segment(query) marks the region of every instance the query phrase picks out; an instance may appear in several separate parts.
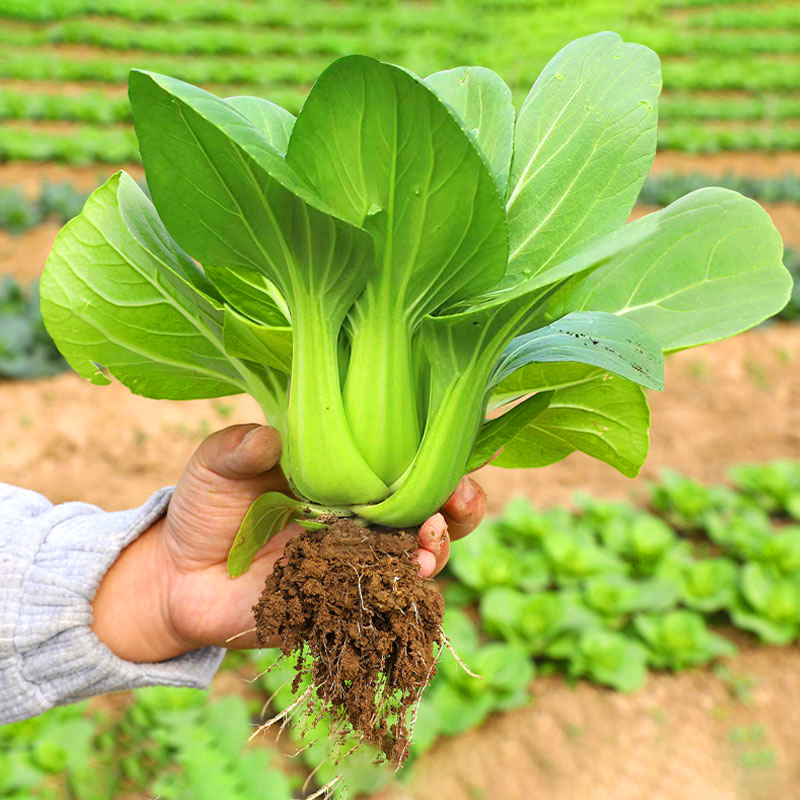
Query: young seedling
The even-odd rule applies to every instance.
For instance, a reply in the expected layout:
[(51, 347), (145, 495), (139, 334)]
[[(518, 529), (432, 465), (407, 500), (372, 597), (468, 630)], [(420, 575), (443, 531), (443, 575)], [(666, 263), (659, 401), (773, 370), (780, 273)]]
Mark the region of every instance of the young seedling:
[[(221, 98), (172, 78), (134, 69), (130, 77), (130, 101), (152, 201), (122, 172), (97, 190), (57, 238), (42, 281), (42, 309), (47, 328), (74, 370), (98, 385), (115, 378), (146, 397), (180, 399), (219, 397), (248, 391), (284, 437), (283, 463), (295, 497), (272, 493), (255, 502), (231, 551), (230, 574), (244, 573), (258, 548), (291, 518), (346, 521), (326, 530), (309, 530), (291, 544), (258, 607), (286, 612), (279, 625), (284, 650), (306, 643), (314, 659), (313, 680), (327, 702), (396, 761), (406, 751), (406, 716), (430, 676), (442, 605), (403, 564), (412, 545), (367, 527), (416, 527), (443, 504), (465, 472), (484, 463), (503, 446), (497, 467), (544, 467), (578, 449), (633, 477), (647, 453), (649, 416), (644, 389), (663, 389), (663, 354), (721, 339), (758, 324), (784, 307), (792, 290), (778, 234), (761, 206), (728, 189), (700, 189), (635, 222), (625, 223), (654, 158), (660, 73), (655, 53), (609, 32), (571, 42), (545, 68), (517, 113), (501, 77), (482, 67), (462, 67), (421, 78), (402, 68), (357, 55), (335, 61), (316, 81), (297, 118), (262, 97)], [(615, 643), (583, 641), (588, 670), (602, 671), (592, 656)], [(325, 616), (332, 603), (354, 624), (347, 628)], [(263, 634), (274, 622), (261, 615), (256, 623)], [(314, 580), (304, 564), (326, 565)], [(391, 642), (384, 641), (388, 617), (395, 621)]]

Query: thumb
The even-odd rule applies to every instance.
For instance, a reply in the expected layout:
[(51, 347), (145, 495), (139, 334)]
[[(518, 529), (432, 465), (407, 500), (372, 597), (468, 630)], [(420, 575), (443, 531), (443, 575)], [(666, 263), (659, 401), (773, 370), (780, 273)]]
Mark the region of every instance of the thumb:
[(201, 469), (230, 480), (244, 480), (260, 476), (276, 467), (279, 461), (281, 450), (281, 441), (279, 432), (273, 427), (255, 424), (243, 424), (229, 427), (213, 434), (202, 442), (192, 459), (194, 465)]

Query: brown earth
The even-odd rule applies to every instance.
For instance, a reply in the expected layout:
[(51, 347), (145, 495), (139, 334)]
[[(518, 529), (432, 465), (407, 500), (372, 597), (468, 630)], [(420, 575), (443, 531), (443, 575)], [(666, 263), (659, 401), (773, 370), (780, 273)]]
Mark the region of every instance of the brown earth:
[(771, 153), (760, 151), (732, 151), (706, 155), (694, 155), (673, 151), (658, 151), (652, 172), (659, 173), (670, 171), (682, 173), (696, 172), (711, 175), (721, 175), (728, 173), (763, 177), (768, 176), (778, 176), (788, 172), (800, 173), (800, 151), (784, 151)]
[(45, 81), (30, 79), (5, 78), (0, 80), (0, 89), (9, 91), (26, 92), (41, 94), (50, 94), (64, 96), (78, 96), (90, 93), (100, 93), (105, 96), (112, 97), (124, 96), (127, 92), (127, 86), (123, 84), (110, 84), (97, 81)]
[(351, 731), (383, 752), (387, 760), (397, 768), (408, 756), (410, 710), (435, 674), (434, 644), (442, 644), (441, 628), (444, 605), (442, 595), (419, 578), (411, 556), (417, 545), (416, 531), (369, 531), (350, 520), (342, 520), (321, 531), (307, 531), (287, 544), (285, 557), (268, 577), (255, 610), (258, 644), (266, 647), (277, 640), (285, 657), (305, 646), (312, 659), (311, 665), (296, 663), (295, 693), (303, 677), (311, 677), (310, 688), (299, 697), (307, 699), (296, 716), (314, 715), (321, 703), (332, 723), (345, 718), (349, 724), (335, 737), (344, 751)]
[(102, 164), (79, 167), (43, 162), (14, 162), (0, 163), (0, 185), (8, 186), (17, 185), (27, 194), (34, 195), (39, 191), (41, 183), (46, 180), (52, 182), (70, 182), (80, 189), (91, 191), (111, 175), (120, 169), (124, 169), (137, 180), (144, 178), (144, 168), (139, 164), (106, 165)]
[(10, 274), (21, 282), (28, 283), (39, 278), (56, 236), (61, 227), (60, 223), (52, 222), (47, 222), (18, 234), (12, 234), (0, 229), (0, 274)]
[[(8, 129), (18, 131), (18, 135), (23, 135), (29, 132), (58, 136), (74, 134), (88, 124), (83, 122), (70, 120), (11, 119), (3, 121), (3, 126)], [(102, 124), (103, 131), (114, 132), (123, 132), (132, 129), (128, 123), (116, 123)]]

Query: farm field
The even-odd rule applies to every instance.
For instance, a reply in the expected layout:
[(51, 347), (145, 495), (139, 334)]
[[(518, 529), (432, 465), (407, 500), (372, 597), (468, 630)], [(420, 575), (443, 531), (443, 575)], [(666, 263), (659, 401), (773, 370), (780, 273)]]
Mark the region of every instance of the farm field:
[[(800, 7), (797, 3), (726, 0), (579, 0), (454, 0), (450, 2), (256, 2), (252, 0), (114, 0), (6, 0), (0, 4), (0, 273), (25, 287), (38, 280), (59, 229), (80, 210), (86, 195), (121, 168), (145, 182), (124, 85), (131, 66), (172, 74), (221, 95), (260, 94), (296, 113), (320, 69), (341, 55), (357, 52), (406, 66), (422, 75), (466, 62), (495, 69), (510, 85), (517, 108), (548, 58), (568, 41), (598, 30), (613, 30), (658, 51), (664, 78), (656, 161), (631, 218), (641, 217), (699, 186), (722, 184), (754, 198), (768, 211), (785, 242), (787, 266), (800, 278)], [(567, 668), (534, 654), (538, 674), (509, 689), (510, 699), (489, 680), (496, 697), (480, 720), (431, 733), (398, 783), (360, 759), (348, 775), (353, 797), (374, 800), (421, 800), (435, 795), (450, 800), (773, 800), (800, 800), (800, 651), (797, 634), (784, 646), (768, 644), (720, 612), (702, 614), (739, 651), (683, 670), (650, 666), (643, 687), (632, 693), (618, 692), (591, 675), (565, 679)], [(248, 746), (224, 719), (253, 723), (263, 702), (278, 689), (267, 678), (248, 684), (263, 662), (233, 654), (215, 678), (209, 695), (148, 692), (94, 699), (73, 713), (56, 711), (0, 735), (0, 798), (59, 800), (173, 798), (177, 800), (310, 798), (337, 770), (310, 774), (328, 752), (323, 745), (289, 759), (299, 748), (291, 730), (277, 746), (266, 738)], [(731, 485), (731, 466), (800, 459), (800, 290), (781, 318), (740, 336), (666, 359), (666, 392), (647, 391), (652, 414), (650, 455), (634, 480), (579, 452), (543, 469), (505, 470), (489, 466), (477, 472), (494, 518), (519, 497), (540, 509), (575, 508), (575, 492), (649, 508), (652, 484), (671, 468), (703, 485)], [(69, 371), (33, 378), (0, 380), (0, 480), (39, 491), (55, 502), (83, 500), (113, 511), (141, 504), (156, 489), (174, 483), (192, 452), (209, 432), (234, 423), (260, 421), (261, 410), (250, 396), (175, 402), (139, 398), (117, 383), (99, 389)], [(486, 625), (474, 596), (463, 603), (486, 648), (506, 640)], [(464, 580), (450, 568), (437, 583), (456, 607)], [(778, 527), (796, 524), (783, 508), (769, 513)], [(466, 687), (457, 715), (478, 702)], [(0, 309), (0, 371), (7, 346)], [(284, 692), (272, 705), (278, 710), (289, 703)], [(39, 735), (55, 747), (36, 749)]]

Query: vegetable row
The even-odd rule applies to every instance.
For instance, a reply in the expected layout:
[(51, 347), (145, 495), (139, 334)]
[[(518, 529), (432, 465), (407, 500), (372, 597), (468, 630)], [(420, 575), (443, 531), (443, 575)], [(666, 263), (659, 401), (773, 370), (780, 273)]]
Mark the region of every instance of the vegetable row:
[(759, 124), (729, 127), (721, 126), (708, 126), (697, 123), (685, 123), (675, 122), (659, 126), (659, 148), (663, 150), (673, 150), (691, 153), (714, 153), (722, 151), (756, 150), (767, 151), (783, 151), (800, 149), (800, 127), (787, 127), (783, 125)]
[[(132, 50), (181, 55), (197, 54), (210, 55), (298, 56), (323, 55), (332, 58), (352, 53), (379, 52), (385, 57), (400, 58), (423, 34), (434, 33), (437, 43), (464, 37), (485, 41), (487, 33), (468, 28), (455, 14), (448, 22), (437, 15), (429, 21), (424, 13), (418, 20), (411, 18), (397, 20), (374, 11), (367, 17), (361, 12), (359, 17), (365, 24), (351, 28), (330, 30), (324, 28), (298, 29), (294, 25), (263, 30), (246, 29), (242, 26), (200, 25), (183, 26), (176, 32), (173, 24), (155, 25), (134, 25), (78, 20), (42, 28), (0, 30), (0, 44), (23, 47), (44, 46), (59, 44), (84, 45), (113, 50)], [(752, 52), (776, 52), (766, 41), (756, 40), (742, 46), (750, 47)], [(800, 43), (795, 42), (793, 47), (788, 41), (784, 46), (795, 52), (800, 48)]]
[[(100, 124), (83, 124), (77, 127), (65, 127), (63, 132), (42, 129), (22, 121), (19, 125), (0, 127), (0, 162), (13, 160), (64, 162), (77, 167), (96, 163), (118, 164), (140, 162), (139, 149), (133, 129), (127, 126)], [(658, 144), (660, 149), (705, 154), (723, 151), (748, 150), (785, 151), (800, 149), (800, 128), (769, 124), (728, 127), (710, 127), (700, 124), (673, 122), (659, 125)], [(281, 99), (299, 104), (301, 100), (299, 96), (287, 91)], [(103, 113), (115, 114), (112, 106)]]
[[(243, 30), (242, 26), (200, 25), (183, 25), (177, 35), (173, 24), (137, 25), (81, 20), (73, 20), (43, 28), (0, 30), (0, 44), (26, 47), (58, 44), (85, 45), (114, 50), (136, 50), (176, 54), (295, 55), (299, 56), (322, 55), (333, 57), (350, 53), (380, 52), (383, 57), (397, 57), (414, 45), (420, 34), (434, 34), (437, 42), (467, 37), (470, 41), (491, 42), (487, 31), (465, 23), (459, 15), (444, 17), (429, 12), (413, 17), (401, 14), (399, 18), (372, 10), (367, 17), (362, 10), (359, 16), (360, 24), (332, 30), (325, 27), (297, 28), (294, 24), (262, 30)], [(651, 26), (642, 30), (630, 29), (628, 35), (644, 42), (665, 57), (708, 55), (735, 56), (800, 52), (800, 34), (753, 33), (740, 31), (715, 36), (699, 31), (686, 31), (668, 25), (660, 29)]]
[(68, 365), (56, 348), (44, 326), (39, 306), (38, 285), (34, 283), (29, 289), (23, 287), (15, 280), (6, 274), (0, 281), (0, 379), (29, 379), (56, 374), (68, 369)]
[[(562, 672), (571, 678), (582, 677), (627, 692), (642, 687), (649, 669), (679, 670), (708, 663), (736, 651), (732, 644), (710, 628), (722, 622), (751, 633), (766, 644), (787, 645), (800, 637), (800, 470), (800, 461), (778, 461), (765, 466), (741, 466), (730, 471), (739, 488), (705, 487), (671, 471), (652, 490), (653, 514), (622, 504), (600, 502), (584, 496), (576, 499), (581, 511), (573, 514), (563, 509), (536, 511), (524, 499), (510, 504), (502, 518), (485, 524), (479, 533), (454, 549), (448, 570), (456, 579), (446, 593), (449, 605), (476, 605), (485, 635), (530, 655), (541, 670)], [(777, 525), (769, 515), (781, 516)]]
[[(34, 22), (52, 22), (72, 17), (89, 16), (111, 17), (137, 22), (188, 23), (236, 23), (249, 26), (288, 27), (303, 29), (340, 29), (355, 30), (368, 28), (376, 15), (376, 5), (365, 2), (353, 2), (346, 5), (335, 5), (324, 2), (310, 2), (303, 5), (302, 14), (298, 14), (297, 5), (285, 0), (266, 4), (259, 4), (238, 0), (194, 0), (190, 3), (164, 3), (157, 0), (50, 0), (34, 3), (24, 0), (5, 0), (0, 9), (0, 16)], [(452, 26), (454, 15), (447, 10), (417, 3), (387, 5), (384, 14), (423, 30), (426, 26)]]
[(0, 162), (9, 160), (65, 162), (74, 166), (82, 166), (97, 163), (119, 164), (139, 161), (139, 149), (133, 129), (128, 127), (115, 128), (92, 126), (83, 126), (69, 129), (62, 133), (39, 130), (29, 127), (0, 127)]
[[(330, 59), (317, 57), (264, 60), (249, 58), (212, 57), (183, 59), (167, 56), (149, 56), (138, 63), (142, 68), (166, 74), (175, 73), (183, 80), (194, 83), (247, 84), (262, 86), (274, 83), (310, 85)], [(130, 70), (130, 61), (111, 57), (83, 58), (62, 56), (51, 51), (17, 51), (5, 53), (0, 65), (0, 78), (61, 81), (94, 81), (102, 83), (123, 84), (127, 82)]]
[(720, 98), (714, 95), (708, 96), (677, 93), (663, 94), (659, 101), (659, 119), (668, 121), (681, 120), (704, 121), (718, 120), (733, 121), (758, 120), (788, 120), (800, 118), (800, 99), (787, 95), (748, 95), (744, 94), (734, 98)]
[(686, 22), (691, 26), (701, 28), (721, 30), (728, 29), (738, 30), (751, 29), (800, 30), (800, 7), (792, 3), (779, 3), (777, 4), (743, 9), (727, 8), (715, 9), (706, 13), (700, 13), (690, 16)]
[(790, 171), (778, 176), (757, 177), (728, 173), (713, 176), (702, 173), (687, 173), (665, 172), (648, 175), (638, 199), (639, 203), (657, 206), (666, 206), (685, 194), (708, 185), (721, 186), (741, 193), (762, 203), (789, 202), (800, 203), (800, 175)]
[[(149, 55), (138, 65), (149, 70), (175, 76), (192, 83), (246, 84), (259, 87), (279, 83), (310, 85), (330, 58), (316, 55), (304, 57), (261, 59), (248, 57), (210, 56), (187, 59), (166, 55)], [(793, 92), (800, 83), (800, 61), (751, 57), (729, 58), (721, 56), (699, 58), (688, 61), (666, 61), (663, 66), (665, 88), (669, 90), (732, 90)], [(128, 61), (106, 56), (87, 58), (70, 57), (39, 50), (14, 50), (6, 53), (0, 65), (0, 78), (61, 81), (91, 81), (120, 84), (127, 82), (129, 70)], [(436, 50), (417, 52), (412, 60), (420, 72), (430, 71), (438, 63), (457, 63), (463, 58), (455, 49), (459, 43), (452, 41)], [(515, 77), (515, 84), (522, 86), (531, 84), (537, 75), (534, 67)], [(375, 52), (375, 47), (369, 47), (366, 53)]]
[[(128, 98), (122, 93), (111, 94), (92, 88), (81, 94), (65, 95), (49, 92), (0, 88), (0, 119), (67, 121), (100, 124), (130, 122), (132, 118)], [(763, 120), (778, 121), (800, 119), (800, 100), (793, 97), (780, 95), (762, 96), (744, 96), (733, 99), (721, 99), (714, 97), (699, 97), (682, 94), (669, 94), (662, 97), (659, 104), (659, 118), (666, 121), (744, 121)], [(296, 113), (301, 106), (305, 93), (302, 86), (276, 85), (265, 88), (261, 91), (273, 101)], [(236, 89), (229, 89), (233, 95)]]

